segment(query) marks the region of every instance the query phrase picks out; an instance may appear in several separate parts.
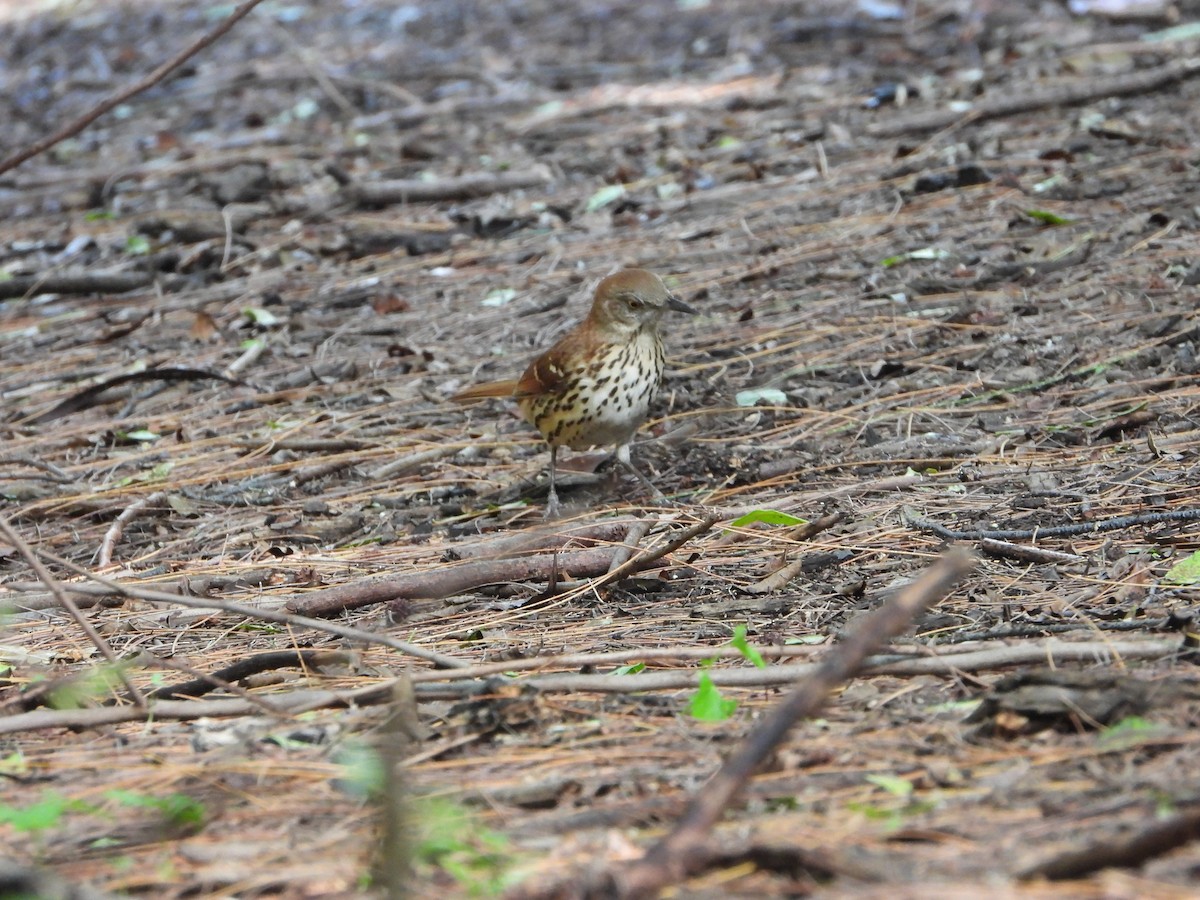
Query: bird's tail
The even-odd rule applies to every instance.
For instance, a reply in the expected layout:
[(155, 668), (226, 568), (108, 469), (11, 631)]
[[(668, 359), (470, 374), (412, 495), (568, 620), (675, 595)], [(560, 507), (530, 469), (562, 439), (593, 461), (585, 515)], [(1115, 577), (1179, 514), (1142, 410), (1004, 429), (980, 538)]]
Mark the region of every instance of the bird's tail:
[(511, 398), (515, 395), (518, 385), (518, 381), (514, 379), (492, 382), (470, 386), (450, 397), (451, 401), (462, 404), (489, 398)]

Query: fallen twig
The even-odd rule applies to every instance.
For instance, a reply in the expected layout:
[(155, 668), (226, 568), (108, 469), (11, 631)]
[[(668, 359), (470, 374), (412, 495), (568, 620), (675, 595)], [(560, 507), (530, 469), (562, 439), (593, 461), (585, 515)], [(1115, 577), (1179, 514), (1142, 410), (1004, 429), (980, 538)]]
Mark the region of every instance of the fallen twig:
[(377, 206), (397, 203), (471, 199), (514, 190), (538, 187), (546, 184), (551, 180), (549, 172), (542, 168), (521, 172), (475, 173), (431, 181), (408, 179), (374, 182), (352, 182), (345, 187), (345, 193), (359, 204)]
[(64, 140), (79, 133), (103, 115), (145, 90), (160, 82), (189, 59), (216, 41), (263, 0), (246, 0), (215, 27), (139, 81), (107, 97), (83, 115), (64, 126), (55, 133), (0, 162), (0, 174), (6, 172)]
[(1190, 508), (1142, 513), (1089, 522), (1030, 529), (954, 531), (920, 515), (907, 506), (903, 512), (903, 521), (914, 529), (934, 534), (948, 541), (979, 540), (991, 539), (1001, 541), (1036, 539), (1050, 537), (1079, 536), (1167, 522), (1200, 520), (1200, 509)]
[(1200, 74), (1200, 59), (1180, 59), (1154, 69), (1140, 70), (1107, 77), (1089, 77), (1035, 91), (1000, 92), (978, 101), (967, 111), (948, 109), (931, 110), (871, 124), (865, 129), (872, 137), (894, 137), (906, 134), (940, 130), (960, 123), (1005, 117), (1046, 107), (1077, 105), (1115, 96), (1152, 92), (1172, 83)]
[(1074, 563), (1088, 562), (1086, 557), (1076, 554), (1011, 543), (991, 538), (984, 538), (980, 543), (980, 551), (989, 556), (1014, 559), (1035, 564)]
[(565, 574), (580, 578), (599, 577), (588, 585), (593, 589), (619, 580), (649, 567), (719, 521), (720, 516), (710, 515), (698, 523), (685, 529), (660, 547), (645, 551), (614, 569), (611, 561), (620, 549), (620, 545), (550, 554), (546, 553), (509, 559), (471, 561), (423, 572), (409, 573), (333, 587), (288, 599), (287, 608), (311, 616), (331, 616), (346, 610), (392, 601), (443, 599), (490, 584), (536, 580), (552, 581)]
[(124, 526), (144, 510), (154, 504), (166, 498), (166, 491), (157, 491), (132, 503), (118, 515), (107, 531), (99, 549), (97, 560), (97, 565), (103, 568), (111, 564), (114, 547), (124, 533)]
[[(9, 734), (46, 728), (89, 728), (147, 719), (147, 712), (132, 706), (60, 710), (39, 710), (0, 718), (0, 734)], [(221, 718), (261, 714), (264, 710), (260, 703), (239, 698), (206, 701), (186, 700), (157, 700), (150, 705), (150, 714), (157, 720), (194, 720), (200, 718)], [(295, 715), (312, 709), (347, 706), (352, 702), (357, 705), (370, 705), (382, 702), (391, 697), (391, 682), (385, 682), (367, 691), (355, 692), (352, 699), (347, 694), (331, 691), (300, 691), (266, 698), (280, 714)]]
[(625, 534), (622, 544), (618, 546), (609, 564), (609, 573), (623, 566), (630, 558), (648, 532), (651, 524), (650, 520), (640, 519), (632, 523)]
[(16, 275), (0, 281), (0, 301), (35, 294), (115, 294), (126, 293), (148, 287), (158, 282), (169, 290), (184, 285), (187, 279), (176, 276), (164, 276), (160, 272), (87, 272), (22, 276)]
[(323, 617), (337, 615), (344, 611), (391, 601), (444, 599), (488, 584), (534, 580), (549, 580), (556, 570), (565, 570), (580, 576), (602, 575), (607, 569), (616, 547), (602, 547), (556, 554), (546, 554), (510, 559), (472, 561), (419, 572), (406, 572), (386, 577), (339, 585), (287, 598), (286, 608), (306, 616)]
[[(1072, 850), (1030, 867), (1017, 875), (1022, 881), (1037, 878), (1060, 880), (1080, 878), (1109, 867), (1136, 867), (1194, 841), (1200, 840), (1200, 808), (1190, 808), (1161, 821), (1156, 821), (1117, 840), (1098, 842), (1081, 850)], [(1146, 819), (1153, 819), (1152, 814), (1147, 810)]]
[(409, 454), (380, 467), (370, 474), (372, 481), (384, 481), (416, 470), (428, 463), (436, 461), (446, 456), (455, 454), (461, 450), (461, 446), (448, 443)]
[(659, 547), (649, 548), (621, 565), (611, 568), (601, 577), (591, 584), (592, 589), (614, 582), (651, 567), (655, 563), (676, 550), (695, 537), (711, 529), (713, 525), (724, 518), (724, 514), (713, 513), (705, 516), (702, 520), (683, 530)]
[[(222, 687), (262, 672), (293, 666), (312, 667), (353, 664), (356, 656), (345, 651), (329, 650), (306, 650), (291, 649), (257, 654), (240, 660), (213, 673), (201, 673), (193, 680), (159, 688), (147, 694), (150, 699), (164, 699), (202, 696), (217, 687)], [(155, 658), (155, 663), (166, 664), (163, 660)]]
[(159, 381), (174, 382), (194, 380), (216, 380), (243, 387), (245, 382), (210, 371), (179, 367), (163, 367), (122, 374), (90, 386), (65, 399), (49, 410), (27, 420), (27, 424), (44, 424), (64, 416), (90, 408), (98, 402), (98, 397), (106, 391), (127, 383), (146, 381)]
[[(634, 692), (646, 690), (692, 689), (698, 685), (699, 670), (678, 670), (678, 662), (743, 658), (743, 652), (731, 646), (716, 647), (664, 648), (560, 655), (485, 663), (452, 670), (430, 670), (411, 673), (413, 684), (441, 683), (488, 678), (506, 673), (539, 669), (595, 669), (636, 663), (672, 665), (671, 670), (619, 675), (560, 673), (522, 678), (515, 682), (544, 691), (565, 690), (609, 692)], [(1179, 650), (1179, 640), (1108, 642), (1101, 641), (1067, 642), (1051, 640), (1030, 644), (932, 654), (920, 647), (920, 656), (899, 655), (900, 648), (864, 660), (862, 673), (874, 675), (948, 675), (1039, 663), (1056, 665), (1071, 662), (1108, 663), (1119, 660), (1166, 658)], [(718, 686), (743, 687), (769, 686), (792, 682), (816, 670), (816, 663), (794, 663), (764, 668), (708, 668), (707, 673)], [(818, 648), (797, 646), (755, 646), (765, 660), (813, 656)]]
[(600, 545), (610, 545), (629, 541), (628, 533), (632, 525), (645, 521), (631, 517), (620, 517), (595, 521), (552, 522), (544, 526), (527, 528), (515, 533), (490, 534), (457, 543), (449, 550), (459, 559), (492, 559), (539, 552), (576, 543), (580, 549)]

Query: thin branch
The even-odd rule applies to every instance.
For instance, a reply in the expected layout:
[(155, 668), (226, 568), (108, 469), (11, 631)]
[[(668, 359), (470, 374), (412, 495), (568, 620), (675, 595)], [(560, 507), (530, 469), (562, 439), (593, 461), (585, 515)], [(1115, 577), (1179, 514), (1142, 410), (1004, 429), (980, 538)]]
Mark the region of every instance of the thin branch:
[(991, 539), (1000, 541), (1027, 540), (1050, 537), (1081, 536), (1165, 522), (1190, 521), (1200, 520), (1200, 508), (1188, 508), (1135, 514), (1117, 517), (1111, 519), (1030, 529), (955, 531), (920, 515), (910, 508), (904, 508), (903, 521), (914, 529), (934, 534), (947, 541), (980, 540)]
[(680, 532), (660, 547), (647, 549), (621, 565), (612, 568), (590, 585), (593, 589), (615, 582), (649, 568), (697, 536), (711, 529), (716, 523), (724, 518), (723, 514), (711, 513), (698, 522)]
[(1110, 97), (1150, 92), (1200, 73), (1200, 59), (1179, 59), (1154, 69), (1142, 70), (1105, 77), (1092, 77), (1075, 79), (1068, 83), (1048, 86), (1040, 90), (1025, 90), (1012, 93), (1003, 91), (977, 102), (970, 110), (936, 109), (878, 122), (867, 126), (867, 133), (873, 137), (894, 137), (906, 134), (938, 130), (964, 122), (1001, 118), (1051, 106), (1077, 105)]
[(114, 547), (121, 538), (124, 532), (124, 526), (131, 521), (142, 511), (148, 507), (166, 498), (166, 491), (157, 491), (132, 503), (118, 515), (107, 531), (100, 547), (97, 559), (97, 565), (103, 568), (111, 564)]
[[(1189, 843), (1200, 840), (1200, 808), (1193, 807), (1139, 829), (1130, 834), (1111, 841), (1097, 842), (1081, 850), (1072, 850), (1030, 867), (1017, 875), (1022, 880), (1041, 878), (1049, 880), (1081, 879), (1100, 870), (1112, 867), (1137, 867)], [(1153, 815), (1147, 809), (1146, 820), (1152, 819)]]
[(61, 142), (80, 133), (89, 125), (113, 109), (160, 82), (189, 59), (216, 41), (263, 0), (247, 0), (218, 25), (142, 79), (103, 100), (87, 113), (68, 124), (53, 134), (0, 162), (0, 175), (10, 170)]

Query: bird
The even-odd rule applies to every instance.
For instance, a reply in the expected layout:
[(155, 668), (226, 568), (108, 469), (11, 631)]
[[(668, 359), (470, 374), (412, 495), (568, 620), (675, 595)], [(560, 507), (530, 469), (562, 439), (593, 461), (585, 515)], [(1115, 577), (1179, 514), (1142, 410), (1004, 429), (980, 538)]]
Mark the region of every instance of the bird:
[(660, 326), (667, 310), (694, 315), (698, 311), (674, 295), (654, 272), (631, 267), (612, 274), (598, 282), (588, 316), (529, 364), (520, 378), (470, 386), (450, 397), (454, 402), (465, 403), (487, 398), (509, 398), (515, 400), (525, 419), (537, 429), (550, 447), (549, 490), (546, 519), (558, 517), (559, 505), (554, 476), (560, 447), (578, 450), (600, 445), (614, 445), (617, 460), (657, 496), (663, 496), (630, 461), (630, 444), (638, 428), (645, 422), (662, 380), (665, 358)]

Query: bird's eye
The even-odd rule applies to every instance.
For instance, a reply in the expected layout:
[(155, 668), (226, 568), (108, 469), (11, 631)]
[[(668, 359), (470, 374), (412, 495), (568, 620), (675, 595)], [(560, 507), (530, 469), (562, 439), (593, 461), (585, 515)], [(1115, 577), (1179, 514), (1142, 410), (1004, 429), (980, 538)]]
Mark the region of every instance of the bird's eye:
[(632, 296), (627, 299), (627, 305), (632, 309), (636, 310), (644, 307), (645, 303), (640, 297)]

